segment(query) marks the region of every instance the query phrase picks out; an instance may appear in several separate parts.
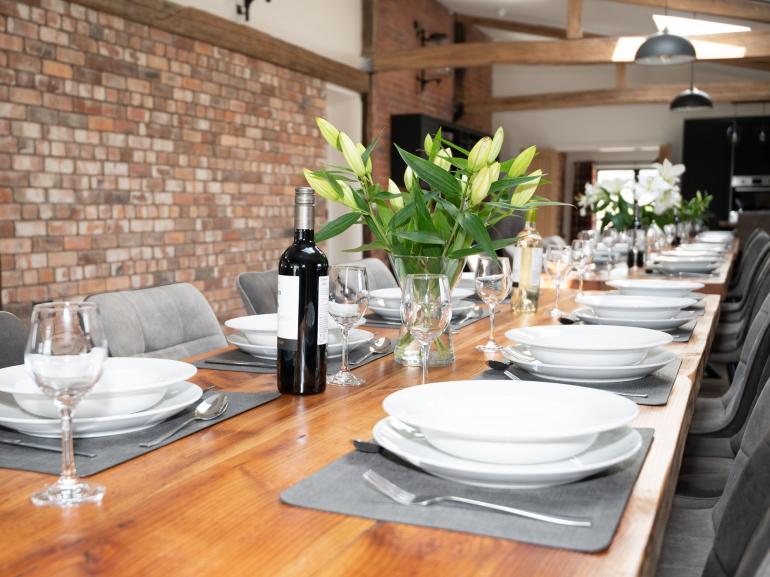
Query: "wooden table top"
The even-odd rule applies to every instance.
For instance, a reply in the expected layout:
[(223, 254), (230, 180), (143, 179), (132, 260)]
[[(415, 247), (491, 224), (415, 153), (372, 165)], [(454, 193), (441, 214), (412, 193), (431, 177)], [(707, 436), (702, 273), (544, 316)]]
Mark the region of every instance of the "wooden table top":
[[(725, 299), (739, 245), (738, 239), (736, 238), (730, 251), (726, 253), (724, 261), (714, 276), (682, 276), (646, 273), (644, 268), (634, 268), (629, 270), (627, 275), (615, 276), (617, 269), (613, 273), (612, 280), (630, 279), (663, 280), (669, 279), (688, 280), (704, 284), (704, 288), (700, 292), (719, 295), (721, 299)], [(612, 288), (605, 284), (610, 279), (606, 267), (600, 267), (597, 271), (586, 275), (584, 279), (584, 290), (588, 291), (595, 290), (608, 290)], [(572, 288), (578, 288), (578, 277), (574, 275), (569, 278), (568, 285)]]
[[(54, 480), (48, 475), (0, 469), (0, 532), (4, 536), (0, 554), (0, 575), (7, 576), (187, 576), (362, 576), (387, 575), (415, 577), (428, 575), (621, 577), (653, 574), (655, 568), (704, 359), (713, 335), (719, 297), (707, 296), (705, 316), (701, 317), (690, 343), (669, 345), (684, 358), (667, 406), (642, 407), (635, 426), (655, 428), (655, 437), (613, 542), (606, 552), (591, 554), (542, 547), (449, 531), (375, 521), (283, 505), (279, 493), (351, 450), (351, 438), (369, 438), (372, 426), (384, 415), (380, 402), (392, 391), (419, 383), (420, 369), (400, 367), (389, 356), (355, 370), (368, 381), (364, 387), (350, 389), (329, 386), (324, 394), (311, 397), (286, 396), (89, 478), (107, 487), (103, 504), (67, 510), (34, 507), (28, 498), (35, 489)], [(455, 339), (457, 358), (454, 366), (430, 370), (431, 381), (472, 378), (485, 369), (484, 356), (472, 347), (485, 340), (489, 324), (484, 320), (464, 328)], [(201, 385), (214, 384), (226, 391), (275, 391), (275, 376), (201, 369), (194, 381)], [(512, 327), (550, 323), (551, 291), (544, 291), (538, 314), (515, 316), (507, 309), (498, 314), (497, 337)], [(567, 310), (574, 307), (574, 291), (564, 291), (562, 306)], [(395, 335), (394, 330), (374, 329), (379, 334)]]

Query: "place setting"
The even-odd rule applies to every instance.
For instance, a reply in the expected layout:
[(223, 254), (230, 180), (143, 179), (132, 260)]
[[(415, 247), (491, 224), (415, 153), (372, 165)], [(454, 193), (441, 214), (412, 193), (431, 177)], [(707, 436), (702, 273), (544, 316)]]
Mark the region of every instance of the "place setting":
[[(581, 551), (601, 551), (609, 545), (652, 439), (652, 430), (628, 427), (638, 413), (637, 405), (623, 397), (604, 391), (547, 382), (497, 380), (439, 382), (405, 388), (387, 396), (382, 404), (386, 415), (373, 426), (371, 441), (354, 440), (355, 449), (281, 494), (282, 501), (291, 505), (387, 521), (434, 527)], [(345, 493), (333, 489), (345, 485)]]

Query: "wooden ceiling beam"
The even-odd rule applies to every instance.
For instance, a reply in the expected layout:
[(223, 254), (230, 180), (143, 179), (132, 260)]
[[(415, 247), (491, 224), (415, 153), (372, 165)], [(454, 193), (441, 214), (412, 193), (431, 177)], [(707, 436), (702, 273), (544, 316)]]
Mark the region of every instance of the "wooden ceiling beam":
[[(644, 37), (607, 37), (557, 41), (529, 41), (453, 44), (433, 46), (374, 55), (372, 62), (374, 71), (438, 68), (445, 67), (456, 68), (500, 64), (549, 65), (584, 64), (607, 64), (632, 61), (637, 48), (643, 42)], [(770, 30), (755, 31), (690, 37), (695, 46), (700, 60), (728, 60), (751, 58), (770, 58)], [(726, 48), (725, 54), (713, 52), (715, 47)]]
[(583, 0), (568, 0), (567, 5), (567, 20), (566, 39), (577, 39), (583, 37), (582, 14), (583, 12)]
[[(548, 38), (567, 39), (567, 34), (566, 30), (562, 28), (486, 17), (458, 13), (455, 16), (456, 21), (463, 24), (484, 27), (512, 32), (544, 37)], [(603, 36), (601, 35), (588, 32), (583, 32), (583, 38), (598, 38)]]
[(613, 0), (617, 2), (665, 9), (667, 4), (668, 9), (672, 10), (726, 17), (734, 19), (740, 19), (764, 22), (770, 22), (770, 4), (757, 0)]
[[(627, 88), (551, 93), (533, 94), (494, 98), (475, 101), (465, 101), (464, 111), (469, 114), (528, 110), (638, 104), (667, 104), (680, 92), (688, 88), (689, 84), (673, 84), (671, 85), (645, 85)], [(770, 82), (736, 82), (734, 83), (717, 83), (697, 84), (698, 88), (707, 92), (715, 102), (755, 102), (770, 101)]]

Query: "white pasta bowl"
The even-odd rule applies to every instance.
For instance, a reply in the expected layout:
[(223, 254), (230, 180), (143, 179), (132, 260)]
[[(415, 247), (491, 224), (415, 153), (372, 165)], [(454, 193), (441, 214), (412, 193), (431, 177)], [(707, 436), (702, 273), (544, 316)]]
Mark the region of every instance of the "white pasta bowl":
[(499, 381), (456, 381), (433, 383), (400, 390), (385, 398), (382, 405), (388, 414), (405, 423), (420, 430), (430, 444), (446, 453), (474, 461), (505, 464), (527, 464), (551, 462), (577, 455), (589, 447), (600, 433), (616, 429), (630, 423), (639, 414), (637, 405), (625, 398), (601, 390), (544, 382), (503, 380)]
[(664, 319), (675, 317), (682, 309), (696, 304), (697, 300), (690, 298), (662, 296), (658, 296), (599, 294), (585, 294), (576, 296), (576, 302), (590, 307), (599, 317), (612, 318)]
[(622, 295), (643, 296), (688, 297), (692, 291), (697, 291), (705, 286), (701, 283), (689, 281), (668, 280), (624, 279), (622, 280), (614, 280), (605, 282), (607, 285), (619, 290)]
[(509, 330), (504, 334), (508, 339), (526, 345), (533, 357), (542, 362), (559, 365), (599, 366), (623, 366), (640, 363), (653, 348), (669, 344), (673, 339), (672, 335), (661, 331), (635, 327), (603, 325), (543, 325)]
[[(132, 414), (147, 409), (160, 401), (166, 393), (168, 387), (187, 380), (196, 374), (197, 370), (194, 365), (176, 360), (130, 357), (113, 357), (105, 359), (103, 374), (99, 380), (78, 405), (76, 415), (80, 418), (101, 417)], [(59, 414), (50, 398), (39, 389), (24, 364), (0, 369), (0, 392), (10, 393), (18, 405), (24, 410), (35, 415), (48, 418), (58, 418)]]
[[(401, 304), (402, 292), (400, 287), (393, 287), (391, 288), (376, 289), (369, 292), (369, 298), (370, 304), (382, 308), (391, 309), (398, 309)], [(453, 306), (460, 303), (464, 299), (466, 299), (474, 294), (474, 290), (467, 288), (455, 287), (451, 293)]]
[[(239, 331), (251, 344), (263, 347), (270, 347), (275, 348), (277, 345), (277, 330), (278, 322), (276, 313), (261, 314), (239, 317), (225, 321), (225, 326), (232, 329)], [(338, 331), (339, 327), (335, 321), (330, 317), (328, 317), (328, 329), (331, 331)]]

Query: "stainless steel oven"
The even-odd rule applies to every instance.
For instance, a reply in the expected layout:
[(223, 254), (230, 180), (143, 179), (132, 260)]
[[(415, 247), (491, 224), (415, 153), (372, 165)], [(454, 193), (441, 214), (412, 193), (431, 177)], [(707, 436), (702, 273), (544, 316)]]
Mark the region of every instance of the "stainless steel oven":
[(766, 210), (770, 209), (770, 175), (737, 175), (732, 177), (731, 182), (731, 206), (744, 211), (759, 210)]

